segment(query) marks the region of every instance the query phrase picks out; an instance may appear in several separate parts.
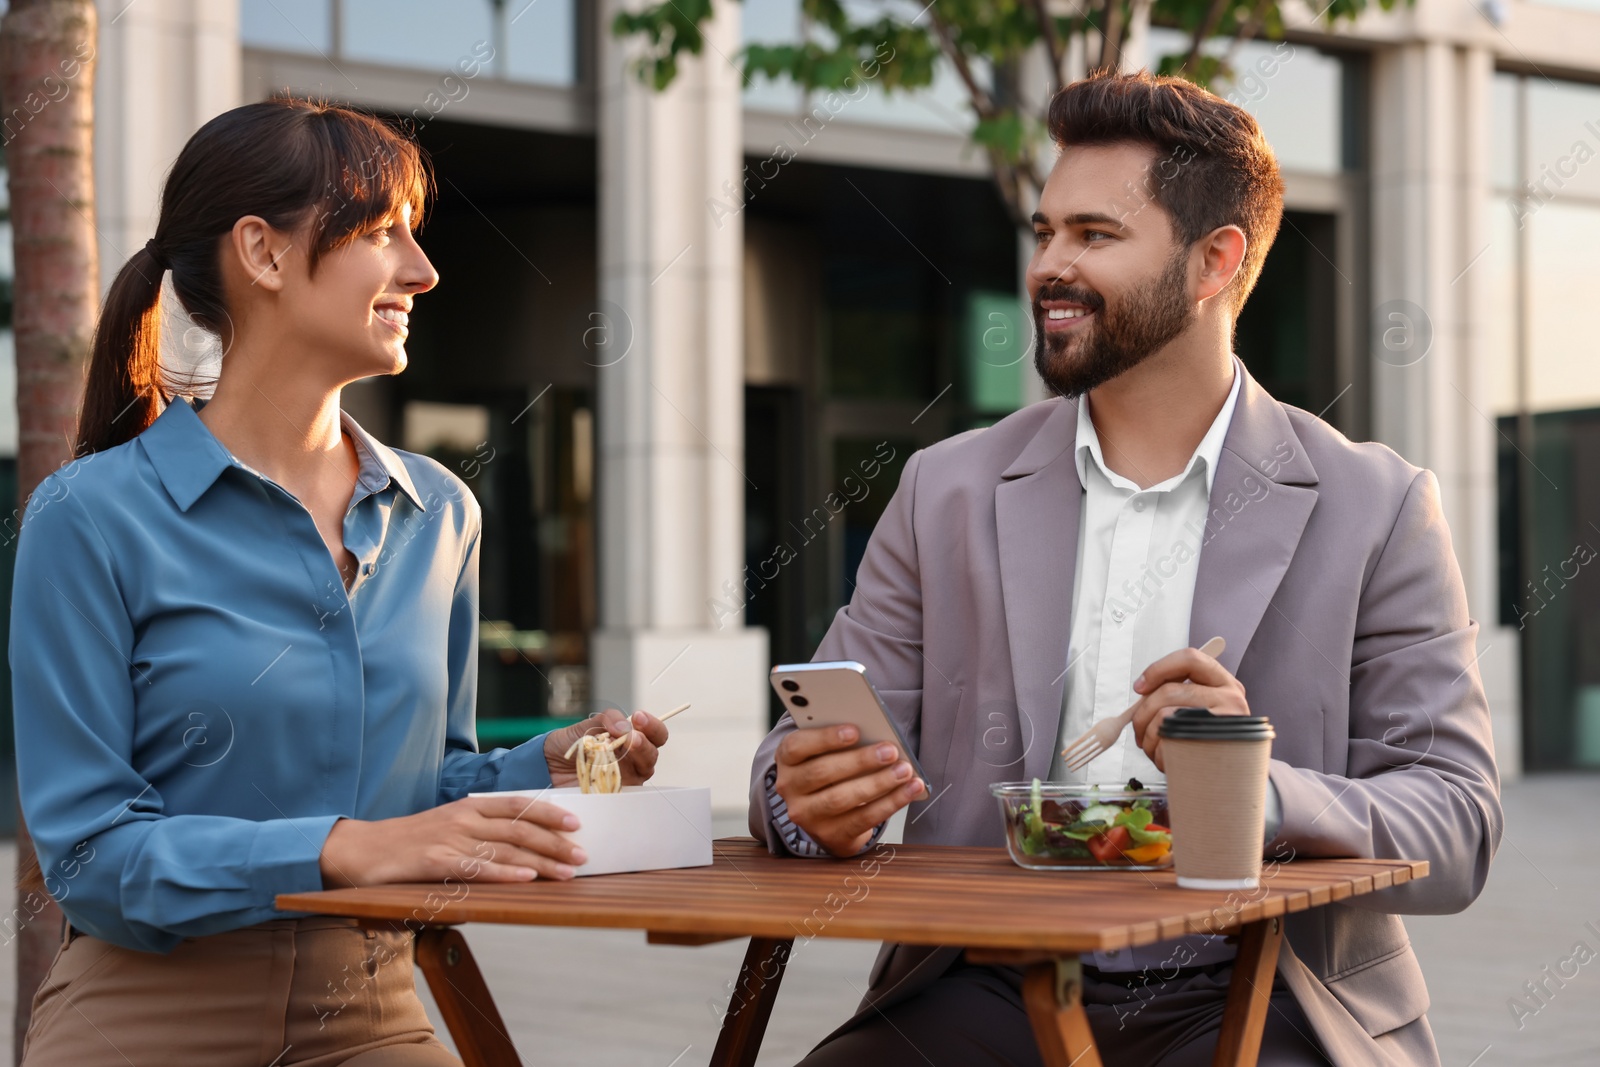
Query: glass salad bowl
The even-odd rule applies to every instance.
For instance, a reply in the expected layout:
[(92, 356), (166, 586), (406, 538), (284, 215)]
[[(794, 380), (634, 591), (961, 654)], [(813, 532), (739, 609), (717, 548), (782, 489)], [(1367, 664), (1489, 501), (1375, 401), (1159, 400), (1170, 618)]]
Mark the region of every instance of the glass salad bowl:
[(1164, 788), (1145, 788), (1135, 779), (1124, 785), (1095, 785), (1043, 783), (1036, 779), (1030, 783), (995, 783), (991, 788), (1001, 807), (1009, 854), (1017, 865), (1031, 869), (1097, 869), (1152, 870), (1169, 867), (1173, 860), (1167, 792)]

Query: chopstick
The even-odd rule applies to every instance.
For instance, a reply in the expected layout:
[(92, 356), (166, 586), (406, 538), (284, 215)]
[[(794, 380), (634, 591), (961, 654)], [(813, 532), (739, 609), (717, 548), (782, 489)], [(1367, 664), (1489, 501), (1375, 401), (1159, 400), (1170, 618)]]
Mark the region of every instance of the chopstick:
[[(691, 706), (689, 703), (684, 703), (656, 717), (660, 721), (664, 721), (674, 716), (687, 709)], [(630, 732), (611, 739), (609, 743), (615, 746), (621, 744), (631, 737), (631, 725)]]

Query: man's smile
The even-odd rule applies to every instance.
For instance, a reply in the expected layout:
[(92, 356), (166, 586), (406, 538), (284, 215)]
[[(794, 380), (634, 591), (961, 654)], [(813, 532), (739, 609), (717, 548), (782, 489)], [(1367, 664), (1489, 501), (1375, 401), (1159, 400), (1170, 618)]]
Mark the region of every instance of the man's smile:
[(1094, 310), (1082, 304), (1060, 301), (1042, 301), (1040, 305), (1044, 330), (1050, 333), (1063, 333), (1075, 330), (1085, 324), (1094, 314)]

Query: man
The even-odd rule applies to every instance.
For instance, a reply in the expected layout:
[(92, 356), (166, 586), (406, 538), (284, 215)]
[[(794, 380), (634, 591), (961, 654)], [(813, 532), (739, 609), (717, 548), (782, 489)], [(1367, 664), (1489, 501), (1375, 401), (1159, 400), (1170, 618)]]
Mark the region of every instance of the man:
[[(1093, 722), (1138, 704), (1132, 730), (1074, 780), (1160, 782), (1159, 723), (1178, 705), (1269, 715), (1276, 730), (1270, 774), (1266, 855), (1398, 857), (1430, 861), (1430, 878), (1290, 917), (1265, 1031), (1262, 1064), (1438, 1064), (1423, 977), (1398, 915), (1461, 911), (1480, 891), (1503, 827), (1487, 706), (1475, 665), (1475, 634), (1433, 478), (1380, 445), (1352, 443), (1320, 420), (1269, 397), (1231, 354), (1233, 327), (1282, 219), (1282, 183), (1272, 153), (1249, 114), (1186, 82), (1144, 74), (1099, 76), (1067, 86), (1052, 103), (1048, 124), (1061, 152), (1041, 196), (1027, 281), (1037, 326), (1036, 366), (1057, 397), (913, 455), (864, 557), (851, 603), (838, 614), (816, 658), (862, 661), (928, 777), (924, 784), (895, 753), (855, 747), (851, 729), (797, 729), (787, 715), (759, 749), (753, 770), (751, 828), (777, 852), (848, 857), (869, 848), (890, 815), (915, 801), (907, 842), (997, 846), (1003, 838), (989, 783), (1038, 777), (1071, 780), (1057, 752)], [(885, 945), (859, 1012), (806, 1058), (805, 1065), (1038, 1064), (1014, 969), (968, 966), (959, 949)], [(1107, 1064), (1209, 1064), (1236, 949), (1223, 938), (1193, 937), (1085, 960), (1084, 1002)], [(1227, 640), (1216, 659), (1196, 649), (1213, 635)]]

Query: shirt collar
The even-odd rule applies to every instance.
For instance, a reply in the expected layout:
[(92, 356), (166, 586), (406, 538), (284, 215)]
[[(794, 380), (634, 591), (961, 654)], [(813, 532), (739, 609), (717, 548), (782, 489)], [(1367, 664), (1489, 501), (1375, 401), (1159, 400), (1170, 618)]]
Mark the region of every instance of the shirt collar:
[[(1243, 374), (1238, 358), (1234, 357), (1234, 372), (1230, 392), (1221, 409), (1199, 444), (1182, 473), (1144, 491), (1164, 491), (1174, 488), (1192, 473), (1197, 465), (1203, 465), (1208, 496), (1211, 490), (1223, 446), (1238, 400)], [(1092, 459), (1098, 469), (1113, 485), (1134, 491), (1141, 491), (1136, 484), (1109, 469), (1104, 459), (1099, 438), (1091, 419), (1088, 395), (1079, 396), (1075, 450), (1076, 467), (1081, 486), (1088, 487), (1088, 462)]]
[(421, 512), (427, 510), (406, 467), (394, 450), (380, 442), (361, 427), (348, 412), (340, 409), (341, 424), (355, 442), (360, 462), (358, 481), (370, 492), (378, 492), (393, 482)]
[[(192, 403), (188, 397), (175, 397), (153, 424), (136, 438), (145, 452), (170, 496), (181, 510), (187, 512), (229, 466), (244, 468), (198, 418), (198, 410), (205, 402)], [(419, 510), (427, 511), (406, 468), (394, 451), (373, 438), (346, 412), (340, 410), (341, 423), (355, 443), (359, 460), (358, 483), (368, 496), (394, 483)]]

